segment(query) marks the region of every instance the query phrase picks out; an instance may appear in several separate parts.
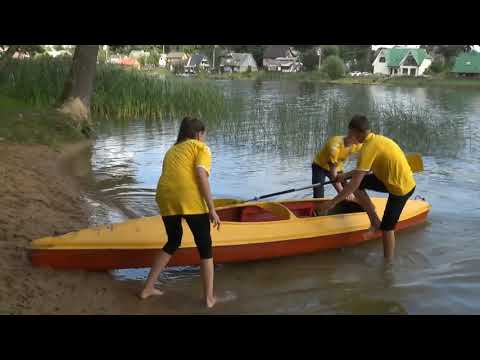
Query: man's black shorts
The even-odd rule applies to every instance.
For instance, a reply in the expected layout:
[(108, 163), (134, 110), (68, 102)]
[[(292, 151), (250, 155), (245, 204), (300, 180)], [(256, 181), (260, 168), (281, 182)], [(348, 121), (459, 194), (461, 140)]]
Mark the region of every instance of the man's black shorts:
[(383, 182), (374, 175), (370, 174), (364, 177), (359, 187), (362, 190), (367, 189), (375, 191), (389, 194), (384, 214), (382, 220), (380, 229), (383, 231), (389, 231), (394, 230), (397, 223), (405, 205), (408, 200), (414, 192), (416, 187), (415, 187), (408, 193), (406, 195), (400, 196), (395, 195), (389, 192)]

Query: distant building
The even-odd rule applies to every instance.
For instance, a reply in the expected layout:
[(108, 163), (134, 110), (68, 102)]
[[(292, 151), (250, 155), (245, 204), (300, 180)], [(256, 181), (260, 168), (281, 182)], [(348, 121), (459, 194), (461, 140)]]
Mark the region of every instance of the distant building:
[(196, 53), (189, 58), (186, 65), (185, 66), (185, 72), (188, 73), (195, 73), (199, 71), (208, 71), (210, 68), (210, 64), (208, 59), (206, 55), (202, 53)]
[(175, 67), (180, 66), (184, 66), (188, 60), (188, 57), (186, 53), (182, 52), (169, 52), (167, 55), (166, 63), (170, 70), (173, 71)]
[(263, 60), (263, 65), (264, 69), (268, 71), (289, 72), (296, 72), (301, 71), (302, 65), (299, 59), (299, 53), (293, 49), (290, 45), (271, 45), (266, 48), (264, 53)]
[(150, 56), (150, 52), (148, 52), (141, 50), (134, 50), (130, 52), (129, 57), (131, 58), (138, 59), (144, 57), (142, 58), (147, 58)]
[(21, 60), (30, 58), (30, 55), (27, 53), (25, 52), (21, 52), (21, 51), (19, 52), (15, 52), (12, 57), (13, 59), (17, 59)]
[(430, 66), (432, 62), (432, 57), (427, 53), (425, 49), (415, 48), (391, 48), (389, 49), (381, 49), (373, 62), (374, 74), (381, 74), (395, 76), (421, 76)]
[(227, 53), (221, 57), (220, 62), (220, 72), (243, 72), (250, 71), (254, 72), (259, 71), (255, 60), (250, 53)]
[(159, 67), (165, 68), (167, 65), (167, 55), (165, 54), (160, 54), (159, 59)]
[(472, 51), (467, 53), (463, 53), (457, 56), (454, 66), (451, 72), (458, 75), (467, 76), (473, 76), (480, 77), (480, 53), (478, 52)]
[(138, 69), (142, 68), (138, 60), (133, 58), (125, 57), (121, 59), (120, 60), (118, 63), (119, 65), (131, 67)]

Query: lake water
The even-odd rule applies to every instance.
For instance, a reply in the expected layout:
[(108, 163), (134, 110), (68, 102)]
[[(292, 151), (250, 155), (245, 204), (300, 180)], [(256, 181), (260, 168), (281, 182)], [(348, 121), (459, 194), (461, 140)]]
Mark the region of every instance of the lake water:
[[(218, 266), (216, 273), (216, 286), (219, 292), (232, 291), (237, 300), (221, 305), (221, 313), (263, 314), (480, 314), (480, 195), (480, 91), (468, 89), (365, 86), (329, 86), (297, 81), (218, 81), (217, 85), (225, 91), (230, 111), (220, 119), (208, 119), (207, 140), (213, 155), (211, 182), (215, 197), (250, 198), (257, 195), (310, 184), (312, 157), (328, 136), (344, 133), (350, 116), (358, 112), (368, 114), (375, 130), (393, 138), (408, 152), (420, 152), (424, 156), (425, 172), (416, 174), (417, 186), (416, 194), (425, 197), (433, 206), (427, 223), (397, 236), (397, 259), (392, 271), (384, 271), (381, 240), (376, 240), (356, 247), (303, 256), (260, 262)], [(154, 201), (155, 189), (161, 170), (163, 156), (175, 140), (180, 119), (158, 122), (139, 119), (126, 122), (104, 121), (98, 127), (98, 138), (92, 152), (91, 162), (95, 191), (109, 207), (99, 206), (92, 220), (94, 224), (122, 221), (127, 218), (155, 215), (159, 212)], [(179, 313), (199, 312), (183, 303), (181, 297), (198, 298), (202, 291), (197, 267), (169, 268), (159, 279), (163, 287), (174, 290), (178, 297), (167, 306)], [(119, 279), (144, 280), (149, 269), (115, 271), (114, 276)], [(311, 190), (283, 197), (311, 197)], [(330, 186), (326, 193), (328, 197), (335, 193)]]

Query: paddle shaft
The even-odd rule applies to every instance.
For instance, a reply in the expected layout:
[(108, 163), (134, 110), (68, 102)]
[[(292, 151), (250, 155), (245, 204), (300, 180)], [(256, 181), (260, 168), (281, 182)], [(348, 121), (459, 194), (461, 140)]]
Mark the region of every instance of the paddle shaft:
[[(329, 182), (313, 184), (308, 186), (296, 189), (291, 189), (279, 192), (268, 194), (253, 198), (254, 199), (247, 200), (248, 202), (252, 201), (256, 201), (267, 198), (275, 196), (280, 195), (296, 192), (324, 185), (327, 185), (335, 183), (335, 181), (329, 181)], [(413, 172), (419, 172), (423, 171), (423, 160), (420, 154), (416, 153), (411, 154), (407, 154), (406, 156), (409, 163), (411, 167)], [(351, 177), (344, 179), (347, 180), (351, 178)]]
[(247, 201), (248, 202), (252, 201), (256, 201), (267, 198), (279, 195), (281, 195), (304, 190), (317, 187), (323, 185), (323, 186), (335, 183), (335, 181), (327, 181), (329, 182), (322, 183), (318, 183), (307, 186), (300, 188), (295, 189), (291, 189), (279, 192), (263, 195), (259, 197), (256, 197)]

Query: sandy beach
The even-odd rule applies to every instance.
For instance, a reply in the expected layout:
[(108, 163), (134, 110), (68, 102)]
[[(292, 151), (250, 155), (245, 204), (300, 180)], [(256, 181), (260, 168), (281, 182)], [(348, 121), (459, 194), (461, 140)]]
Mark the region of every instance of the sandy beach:
[(60, 234), (88, 227), (89, 208), (82, 194), (81, 186), (72, 174), (66, 173), (66, 167), (78, 151), (89, 144), (84, 143), (65, 147), (60, 152), (43, 145), (30, 145), (0, 144), (0, 176), (2, 187), (0, 194), (0, 314), (140, 314), (150, 313), (165, 314), (170, 312), (162, 306), (157, 299), (141, 303), (136, 296), (140, 284), (136, 283), (115, 281), (110, 274), (78, 271), (64, 271), (42, 268), (35, 268), (30, 265), (27, 249), (32, 239), (55, 234)]

